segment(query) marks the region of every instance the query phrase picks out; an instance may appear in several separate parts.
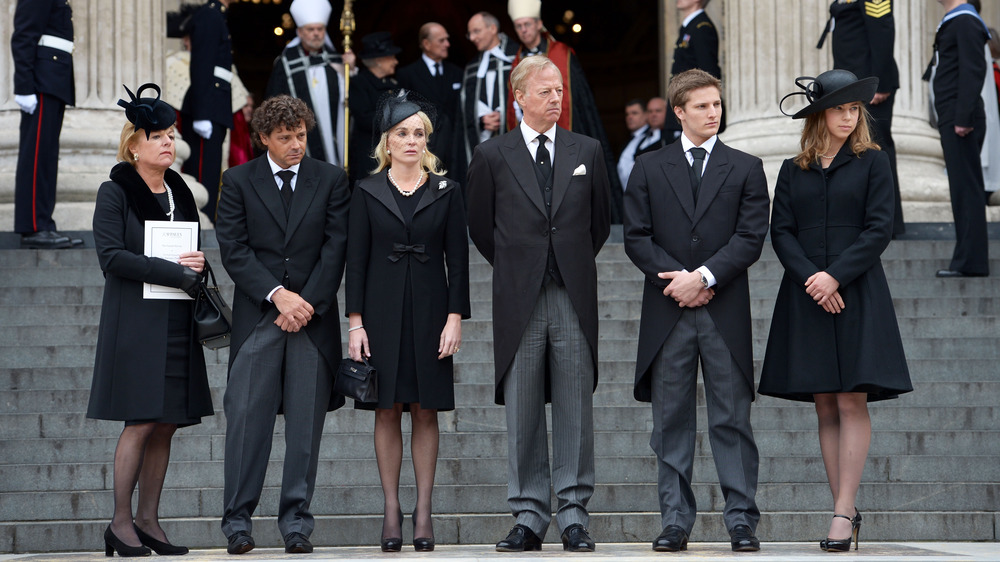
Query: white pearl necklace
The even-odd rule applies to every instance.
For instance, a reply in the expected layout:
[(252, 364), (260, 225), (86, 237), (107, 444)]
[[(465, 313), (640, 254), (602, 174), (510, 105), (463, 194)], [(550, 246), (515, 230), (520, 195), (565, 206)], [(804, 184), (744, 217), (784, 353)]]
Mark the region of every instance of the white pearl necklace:
[(419, 186), (422, 180), (423, 174), (422, 170), (419, 172), (418, 177), (414, 186), (412, 190), (407, 191), (403, 190), (394, 178), (392, 174), (390, 169), (388, 172), (388, 177), (390, 181), (396, 188), (399, 193), (405, 197), (410, 197), (415, 193)]
[(168, 215), (170, 221), (174, 220), (175, 203), (173, 198), (172, 191), (169, 186), (164, 183), (164, 187), (166, 191), (168, 198), (168, 205), (169, 209), (166, 214)]

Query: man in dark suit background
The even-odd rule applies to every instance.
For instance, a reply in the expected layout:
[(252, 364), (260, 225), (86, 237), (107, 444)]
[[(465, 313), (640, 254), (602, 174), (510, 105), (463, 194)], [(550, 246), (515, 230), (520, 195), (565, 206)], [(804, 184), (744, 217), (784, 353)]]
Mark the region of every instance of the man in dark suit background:
[[(477, 147), (469, 168), (468, 181), (470, 238), (493, 267), (493, 300), (496, 403), (505, 405), (508, 436), (508, 501), (517, 524), (496, 547), (501, 552), (539, 550), (552, 514), (550, 499), (553, 489), (560, 505), (556, 516), (566, 551), (592, 551), (595, 546), (586, 529), (589, 519), (587, 504), (594, 490), (594, 459), (592, 397), (597, 381), (597, 279), (595, 258), (610, 232), (610, 189), (604, 155), (598, 141), (558, 127), (563, 91), (560, 70), (544, 54), (526, 58), (511, 74), (514, 95), (525, 116), (518, 127)], [(553, 471), (549, 473), (545, 404), (550, 399), (552, 404)]]
[(184, 172), (196, 178), (208, 191), (208, 201), (202, 211), (215, 223), (222, 161), (222, 146), (227, 132), (233, 125), (233, 107), (231, 95), (232, 61), (231, 41), (226, 21), (226, 11), (230, 0), (209, 0), (192, 14), (190, 26), (191, 53), (190, 72), (191, 85), (185, 95), (181, 109), (180, 131), (185, 141), (191, 146), (191, 156), (183, 164)]
[(11, 50), (14, 66), (14, 98), (21, 110), (19, 145), (15, 179), (15, 231), (21, 234), (21, 245), (25, 248), (56, 249), (68, 248), (83, 242), (57, 232), (52, 215), (55, 206), (60, 134), (66, 106), (76, 104), (72, 56), (73, 46), (72, 12), (69, 0), (18, 0), (14, 16)]
[[(703, 70), (715, 77), (721, 79), (721, 69), (719, 61), (719, 39), (717, 29), (705, 10), (711, 0), (676, 0), (676, 7), (683, 19), (674, 48), (671, 69), (671, 76), (675, 76), (688, 70), (695, 69)], [(681, 129), (680, 123), (675, 119), (672, 112), (668, 112), (666, 124), (666, 143), (672, 142), (680, 135)], [(718, 133), (724, 132), (726, 127), (725, 114), (722, 115)]]
[(418, 36), (421, 54), (419, 59), (397, 71), (396, 76), (400, 86), (417, 92), (433, 104), (437, 110), (435, 127), (427, 148), (439, 157), (452, 178), (462, 179), (465, 175), (465, 164), (464, 149), (459, 150), (460, 138), (456, 118), (459, 114), (459, 100), (462, 82), (462, 69), (447, 60), (450, 44), (450, 36), (443, 26), (435, 22), (428, 22), (421, 26)]
[(754, 534), (760, 514), (755, 501), (758, 466), (758, 454), (750, 424), (750, 406), (754, 397), (750, 308), (747, 269), (759, 258), (768, 226), (769, 196), (761, 160), (724, 145), (717, 136), (722, 110), (719, 80), (702, 70), (689, 70), (672, 78), (667, 95), (683, 131), (680, 141), (637, 158), (625, 194), (625, 248), (629, 257), (645, 275), (634, 393), (636, 400), (652, 402), (654, 424), (650, 443), (658, 462), (658, 487), (663, 533), (652, 543), (655, 551), (684, 551), (697, 511), (691, 486), (696, 426), (696, 379), (700, 359), (704, 381), (711, 446), (725, 501), (724, 518), (734, 551), (757, 551), (760, 545)]
[(253, 116), (252, 131), (266, 154), (225, 172), (216, 230), (224, 266), (235, 284), (229, 375), (224, 401), (226, 420), (224, 511), (222, 523), (230, 554), (243, 554), (253, 548), (251, 515), (259, 502), (270, 452), (276, 414), (284, 412), (286, 441), (278, 520), (287, 553), (312, 552), (309, 536), (315, 526), (309, 507), (315, 484), (320, 441), (326, 412), (344, 405), (344, 398), (332, 392), (333, 375), (341, 357), (340, 324), (336, 295), (345, 266), (349, 194), (346, 175), (341, 168), (304, 156), (308, 130), (316, 123), (303, 101), (283, 94), (265, 101)]

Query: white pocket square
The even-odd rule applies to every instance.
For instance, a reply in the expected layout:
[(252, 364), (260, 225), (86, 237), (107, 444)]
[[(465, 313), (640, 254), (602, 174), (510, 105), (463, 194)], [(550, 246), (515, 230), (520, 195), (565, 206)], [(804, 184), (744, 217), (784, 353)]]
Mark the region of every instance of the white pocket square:
[(575, 176), (579, 176), (586, 175), (587, 170), (585, 165), (581, 164), (574, 170), (572, 175)]

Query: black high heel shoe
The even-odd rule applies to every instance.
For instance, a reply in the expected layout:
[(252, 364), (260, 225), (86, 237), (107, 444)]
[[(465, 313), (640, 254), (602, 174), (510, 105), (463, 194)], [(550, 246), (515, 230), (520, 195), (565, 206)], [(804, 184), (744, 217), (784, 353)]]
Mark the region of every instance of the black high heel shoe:
[[(385, 529), (385, 517), (383, 517), (383, 535), (381, 539), (381, 550), (384, 552), (397, 552), (401, 551), (402, 545), (402, 537), (390, 537), (388, 538), (384, 537)], [(400, 527), (401, 528), (403, 517), (401, 509), (398, 512)]]
[(435, 541), (433, 537), (415, 537), (416, 533), (415, 529), (416, 525), (416, 508), (412, 515), (412, 519), (414, 534), (413, 544), (415, 551), (422, 552), (429, 552), (434, 550), (435, 546)]
[(835, 514), (834, 517), (848, 519), (851, 523), (852, 528), (850, 537), (843, 539), (834, 539), (828, 538), (820, 542), (820, 548), (825, 551), (830, 552), (845, 552), (849, 551), (853, 540), (856, 551), (859, 545), (859, 536), (862, 519), (860, 512), (856, 508), (856, 514), (853, 519), (843, 515)]
[(148, 556), (151, 554), (151, 550), (145, 546), (141, 546), (135, 547), (127, 545), (117, 538), (109, 525), (104, 533), (105, 553), (106, 557), (112, 557), (116, 550), (121, 557), (131, 557)]
[(186, 555), (189, 551), (188, 547), (182, 546), (177, 546), (166, 542), (162, 542), (154, 538), (143, 531), (138, 526), (133, 525), (140, 542), (144, 545), (150, 548), (159, 555)]

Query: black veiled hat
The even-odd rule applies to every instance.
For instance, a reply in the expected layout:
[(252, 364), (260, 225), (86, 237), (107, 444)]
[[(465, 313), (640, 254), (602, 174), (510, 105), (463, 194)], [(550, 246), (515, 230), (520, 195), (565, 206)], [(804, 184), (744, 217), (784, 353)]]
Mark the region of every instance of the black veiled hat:
[[(125, 108), (126, 118), (138, 129), (145, 130), (147, 141), (151, 132), (167, 129), (176, 121), (176, 110), (165, 102), (160, 100), (161, 89), (157, 84), (147, 83), (140, 86), (135, 94), (123, 85), (131, 100), (129, 103), (122, 99), (118, 100), (118, 105)], [(152, 89), (157, 93), (155, 98), (139, 97), (145, 89)]]
[[(782, 108), (785, 99), (795, 95), (805, 95), (811, 104), (791, 115), (792, 119), (799, 119), (818, 112), (841, 104), (859, 101), (866, 103), (870, 101), (875, 95), (879, 81), (877, 77), (858, 79), (856, 75), (849, 71), (840, 69), (834, 69), (820, 74), (817, 78), (803, 76), (796, 78), (795, 84), (804, 91), (790, 93), (783, 97), (779, 105), (779, 109), (784, 115), (789, 116)], [(807, 84), (802, 81), (812, 81)]]
[(436, 110), (433, 104), (414, 91), (400, 88), (402, 89), (387, 92), (379, 99), (375, 115), (374, 129), (378, 137), (399, 123), (420, 111), (424, 112), (434, 127), (436, 118)]
[(192, 17), (195, 11), (202, 6), (198, 4), (183, 4), (178, 11), (168, 12), (166, 14), (167, 37), (172, 38), (180, 38), (190, 34), (190, 29)]
[(390, 32), (384, 31), (380, 31), (366, 34), (362, 39), (361, 59), (369, 59), (398, 54), (402, 49), (394, 44)]

